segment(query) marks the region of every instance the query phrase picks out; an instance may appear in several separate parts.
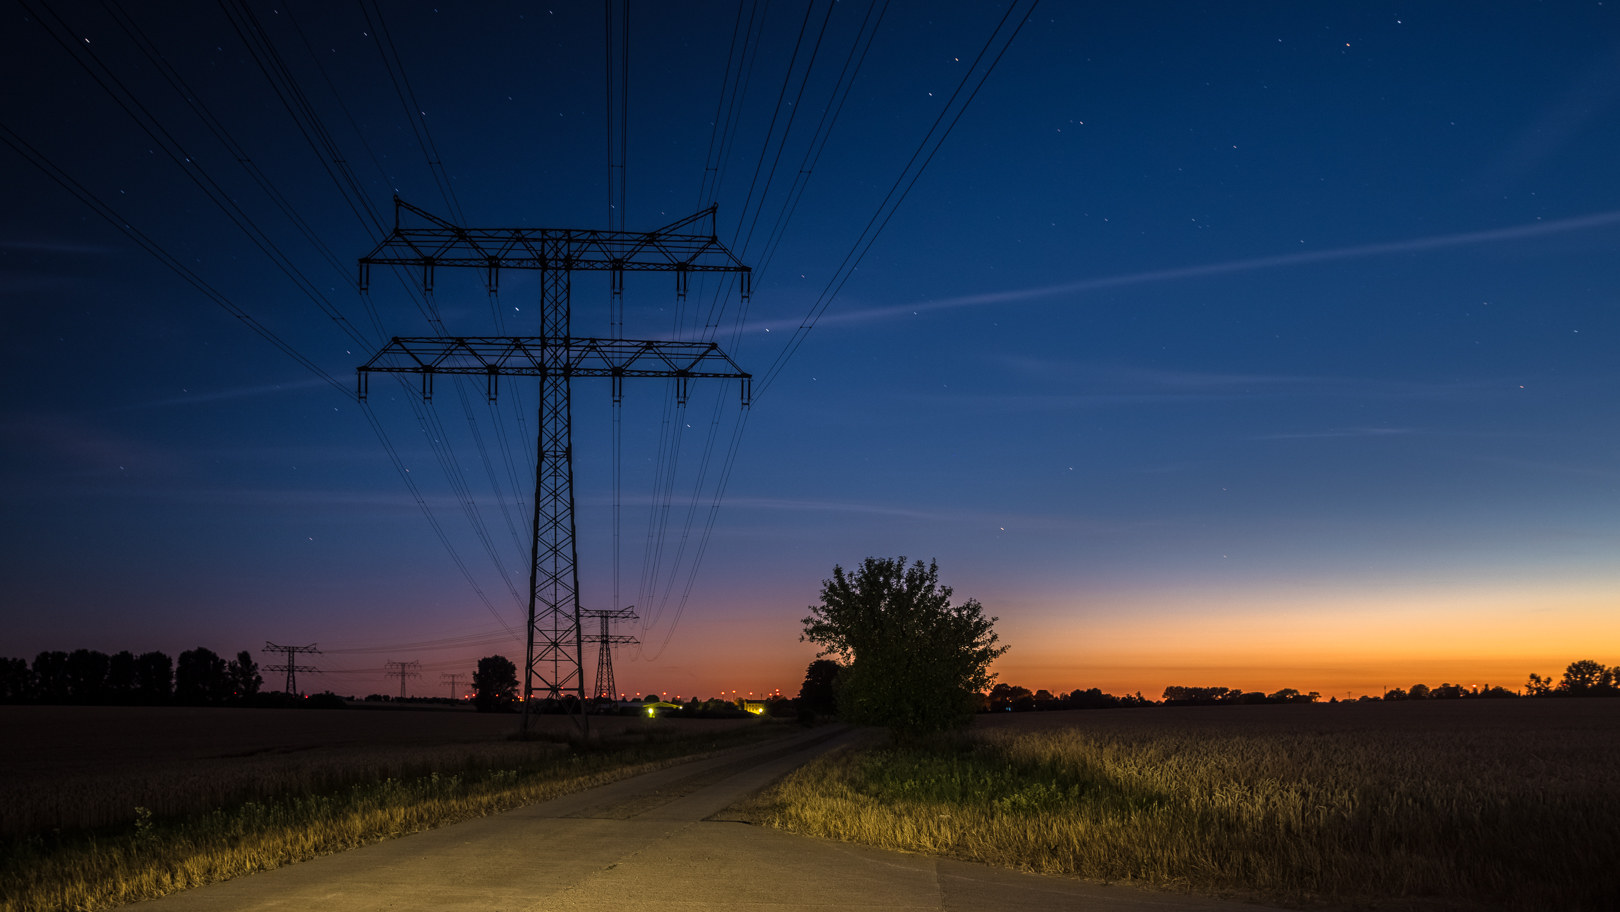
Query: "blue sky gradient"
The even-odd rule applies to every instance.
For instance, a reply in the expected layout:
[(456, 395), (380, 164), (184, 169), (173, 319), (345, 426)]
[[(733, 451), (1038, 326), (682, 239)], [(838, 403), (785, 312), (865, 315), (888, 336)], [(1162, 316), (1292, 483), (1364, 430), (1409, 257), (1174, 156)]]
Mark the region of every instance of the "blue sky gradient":
[[(627, 401), (620, 604), (638, 603), (644, 645), (619, 660), (625, 691), (794, 690), (813, 651), (797, 641), (799, 620), (833, 566), (880, 554), (939, 560), (943, 579), (1002, 618), (1004, 679), (1032, 687), (1157, 691), (1173, 683), (1365, 693), (1414, 681), (1517, 684), (1578, 658), (1619, 661), (1616, 376), (1620, 10), (1600, 3), (1087, 7), (1047, 2), (1038, 7), (848, 283), (752, 411), (686, 608), (678, 609), (718, 476), (696, 474), (711, 425), (723, 450), (739, 417), (735, 387), (704, 386), (688, 406), (666, 550), (654, 581), (641, 583), (666, 388), (633, 384)], [(10, 150), (0, 147), (0, 299), (5, 317), (0, 466), (0, 650), (255, 648), (265, 639), (371, 652), (329, 653), (319, 685), (352, 694), (387, 689), (382, 660), (422, 660), (421, 694), (483, 654), (522, 652), (505, 633), (522, 615), (490, 552), (521, 590), (527, 509), (505, 479), (523, 475), (523, 393), (500, 402), (508, 449), (482, 400), (439, 395), (434, 408), (492, 543), (485, 550), (400, 390), (373, 391), (373, 409), (493, 612), (458, 571), (356, 406), (239, 324)], [(366, 358), (76, 63), (88, 49), (352, 321), (365, 321), (351, 266), (373, 244), (217, 5), (130, 5), (131, 17), (339, 261), (340, 270), (304, 239), (99, 4), (13, 7), (0, 34), (3, 124), (343, 383)], [(718, 190), (720, 235), (762, 270), (744, 323), (729, 297), (721, 341), (756, 374), (778, 357), (1008, 8), (994, 3), (892, 4), (773, 257), (738, 219), (764, 192), (761, 224), (773, 224), (868, 4), (759, 4), (758, 51)], [(605, 227), (607, 190), (601, 6), (387, 4), (387, 24), (462, 211), (477, 225)], [(647, 231), (697, 209), (738, 7), (632, 3), (627, 226)], [(358, 8), (250, 4), (379, 208), (395, 193), (432, 212), (449, 212)], [(591, 607), (613, 603), (608, 389), (587, 380), (574, 393), (582, 584)], [(674, 294), (661, 277), (632, 277), (626, 296), (630, 337), (676, 336)], [(436, 299), (452, 332), (491, 334), (491, 304), (471, 274), (441, 279)], [(575, 333), (607, 334), (606, 281), (581, 275), (574, 282)], [(378, 283), (371, 298), (389, 335), (429, 332), (404, 291)], [(499, 301), (508, 325), (532, 332), (533, 277), (506, 276)], [(767, 130), (801, 106), (774, 178)], [(822, 21), (827, 27), (801, 97), (798, 78)], [(34, 17), (86, 43), (72, 57)], [(450, 649), (409, 645), (476, 634), (480, 641)], [(697, 518), (672, 575), (694, 490)]]

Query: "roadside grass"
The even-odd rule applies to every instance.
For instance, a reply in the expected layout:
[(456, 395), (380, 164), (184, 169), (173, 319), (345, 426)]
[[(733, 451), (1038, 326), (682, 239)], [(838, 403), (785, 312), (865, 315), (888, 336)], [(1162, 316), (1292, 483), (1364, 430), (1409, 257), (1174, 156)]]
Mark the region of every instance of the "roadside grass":
[(47, 912), (103, 909), (163, 895), (538, 802), (676, 764), (715, 755), (727, 749), (787, 733), (786, 725), (764, 723), (740, 729), (686, 738), (639, 739), (641, 743), (561, 747), (511, 769), (467, 769), (462, 772), (365, 781), (322, 792), (308, 792), (239, 803), (205, 813), (158, 818), (145, 808), (131, 808), (129, 824), (92, 830), (56, 831), (11, 839), (0, 845), (0, 912)]
[[(0, 730), (9, 739), (0, 755), (0, 845), (15, 836), (128, 825), (136, 806), (146, 807), (158, 818), (205, 814), (217, 808), (297, 794), (326, 794), (360, 783), (526, 767), (566, 748), (572, 725), (563, 715), (544, 715), (534, 718), (535, 739), (523, 742), (508, 737), (517, 725), (514, 715), (477, 713), (367, 710), (329, 711), (168, 707), (0, 706)], [(592, 720), (592, 744), (621, 747), (678, 736), (699, 737), (738, 726), (729, 720), (674, 720), (607, 716)]]
[(740, 809), (748, 819), (794, 832), (1048, 873), (1302, 906), (1375, 904), (1383, 908), (1619, 909), (1620, 775), (1612, 728), (1574, 727), (1539, 732), (1287, 729), (1178, 731), (1163, 710), (1151, 724), (1096, 729), (988, 730), (828, 755), (800, 769)]

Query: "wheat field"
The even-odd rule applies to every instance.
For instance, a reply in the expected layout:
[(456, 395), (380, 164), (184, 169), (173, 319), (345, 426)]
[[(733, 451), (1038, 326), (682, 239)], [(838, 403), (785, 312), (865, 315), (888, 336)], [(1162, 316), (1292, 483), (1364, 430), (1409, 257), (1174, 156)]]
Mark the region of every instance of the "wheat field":
[(1097, 880), (1282, 903), (1427, 908), (1620, 909), (1620, 878), (1614, 865), (1620, 832), (1620, 701), (1572, 700), (1473, 705), (1261, 706), (1022, 714), (986, 717), (972, 731), (924, 743), (841, 752), (798, 770), (742, 809), (753, 820), (799, 833)]
[[(203, 767), (187, 767), (181, 774), (151, 781), (147, 786), (170, 807), (194, 808), (184, 813), (165, 814), (139, 803), (140, 795), (116, 791), (129, 780), (113, 776), (106, 788), (63, 799), (61, 812), (70, 816), (118, 814), (118, 824), (87, 829), (45, 829), (0, 841), (0, 912), (50, 912), (109, 908), (537, 802), (787, 733), (783, 725), (757, 721), (741, 726), (700, 730), (665, 723), (614, 734), (588, 745), (507, 741), (453, 745), (366, 745), (364, 753), (339, 752), (326, 756), (237, 758), (251, 763), (215, 767), (212, 781)], [(34, 799), (37, 813), (49, 811), (49, 786), (37, 783), (34, 790), (14, 793)], [(241, 801), (242, 789), (255, 772), (269, 777), (253, 787), (265, 796)], [(424, 764), (459, 770), (391, 775), (389, 769), (420, 770)], [(209, 804), (210, 796), (234, 796), (233, 802)]]
[[(517, 716), (439, 711), (324, 711), (170, 707), (0, 706), (0, 731), (6, 732), (7, 749), (0, 753), (0, 840), (58, 829), (69, 830), (130, 824), (139, 805), (160, 818), (202, 813), (238, 803), (331, 792), (357, 784), (523, 768), (542, 763), (566, 745), (574, 724), (565, 716), (540, 716), (532, 720), (541, 740), (513, 741)], [(591, 721), (597, 741), (626, 747), (654, 740), (717, 734), (743, 725), (737, 720), (670, 720), (604, 716)]]

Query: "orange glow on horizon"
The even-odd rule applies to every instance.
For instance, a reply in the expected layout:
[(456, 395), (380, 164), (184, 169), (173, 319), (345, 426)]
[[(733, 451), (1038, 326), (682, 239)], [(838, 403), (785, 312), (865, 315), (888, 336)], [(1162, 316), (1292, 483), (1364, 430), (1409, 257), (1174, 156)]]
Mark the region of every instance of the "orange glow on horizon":
[(1610, 664), (1620, 659), (1620, 586), (1570, 584), (1566, 587), (1424, 588), (1322, 592), (1304, 591), (1194, 592), (1170, 590), (1106, 598), (1102, 611), (1091, 605), (1056, 619), (1046, 610), (1006, 611), (998, 630), (1014, 648), (995, 666), (1000, 682), (1051, 690), (1097, 687), (1113, 693), (1137, 692), (1156, 699), (1167, 685), (1236, 687), (1270, 692), (1283, 687), (1320, 691), (1322, 698), (1381, 694), (1387, 688), (1476, 682), (1518, 690), (1531, 672), (1559, 675), (1569, 662), (1589, 657)]

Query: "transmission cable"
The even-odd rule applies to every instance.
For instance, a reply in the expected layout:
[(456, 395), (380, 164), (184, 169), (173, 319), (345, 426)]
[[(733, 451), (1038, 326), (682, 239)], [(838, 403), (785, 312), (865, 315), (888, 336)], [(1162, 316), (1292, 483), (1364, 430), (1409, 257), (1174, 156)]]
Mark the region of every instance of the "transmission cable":
[(465, 226), (467, 221), (456, 197), (451, 179), (445, 170), (427, 123), (425, 113), (417, 101), (406, 74), (403, 62), (387, 28), (380, 3), (372, 0), (377, 22), (372, 22), (372, 11), (368, 10), (365, 0), (357, 0), (399, 99), (406, 112), (421, 149), (428, 160), (429, 168), (447, 204), (456, 217), (458, 224)]
[[(795, 352), (810, 329), (853, 271), (894, 213), (940, 147), (997, 64), (1032, 13), (1035, 7), (1034, 2), (1025, 13), (972, 91), (946, 127), (921, 165), (911, 177), (900, 196), (885, 216), (883, 207), (893, 197), (895, 192), (905, 180), (912, 164), (916, 162), (918, 156), (928, 146), (930, 138), (938, 128), (939, 124), (950, 111), (951, 107), (985, 55), (996, 42), (996, 38), (1002, 31), (1012, 13), (1017, 8), (1017, 0), (1015, 0), (1001, 20), (968, 71), (962, 82), (946, 104), (939, 117), (914, 154), (890, 191), (862, 235), (858, 236), (850, 255), (846, 255), (845, 262), (829, 281), (827, 289), (823, 291), (822, 295), (813, 306), (810, 314), (784, 350), (766, 373), (762, 385), (753, 397), (757, 401), (761, 392), (780, 372), (787, 359)], [(739, 420), (735, 428), (732, 441), (721, 469), (720, 479), (716, 487), (716, 493), (712, 502), (703, 533), (701, 534), (686, 588), (678, 605), (670, 628), (666, 633), (660, 652), (673, 634), (674, 625), (679, 621), (695, 580), (697, 568), (706, 552), (708, 542), (724, 491), (729, 484), (730, 476), (735, 464), (735, 458), (746, 423), (746, 412)], [(813, 168), (815, 161), (819, 160), (820, 151), (826, 146), (824, 137), (821, 144), (817, 146), (813, 139), (806, 158), (810, 162), (809, 169), (801, 169), (801, 174)], [(836, 122), (837, 112), (842, 110), (843, 101), (847, 100), (849, 89), (853, 87), (854, 76), (838, 101), (831, 121)], [(797, 199), (792, 197), (790, 191), (790, 198), (784, 218), (790, 218), (792, 209), (796, 208)], [(861, 53), (860, 62), (856, 66), (857, 74), (873, 39), (869, 39)], [(768, 242), (767, 247), (768, 254), (764, 263), (768, 264), (770, 256), (774, 255), (775, 243)], [(740, 337), (742, 316), (740, 313), (738, 323), (734, 337), (734, 342)], [(881, 215), (882, 220), (868, 238), (867, 233)], [(773, 229), (772, 233), (777, 235), (777, 244), (781, 234)], [(875, 25), (872, 34), (874, 40), (877, 30)], [(858, 32), (856, 44), (859, 45), (860, 32)], [(850, 256), (854, 256), (854, 263), (850, 263)], [(882, 12), (888, 8), (886, 1)], [(848, 265), (849, 269), (845, 272), (844, 265)], [(883, 13), (879, 13), (879, 24)], [(833, 95), (837, 95), (836, 84)], [(861, 246), (864, 238), (865, 244)]]
[[(108, 95), (187, 176), (285, 275), (354, 341), (364, 346), (370, 344), (343, 315), (253, 221), (231, 197), (161, 124), (88, 46), (65, 40), (29, 6), (28, 0), (17, 0), (40, 25)], [(43, 7), (62, 29), (72, 30), (44, 0), (39, 0)], [(105, 79), (85, 61), (86, 56), (106, 75)]]
[[(340, 393), (351, 402), (358, 401), (355, 393), (255, 319), (227, 296), (213, 287), (155, 241), (137, 229), (103, 201), (3, 123), (0, 123), (0, 140), (36, 167), (102, 218), (217, 305)], [(510, 626), (485, 595), (465, 565), (416, 486), (402, 460), (366, 402), (359, 401), (358, 405), (376, 434), (386, 453), (437, 536), (484, 605), (503, 627), (510, 631)]]
[[(810, 312), (764, 375), (755, 400), (770, 386), (852, 274), (905, 199), (1019, 33), (1040, 0), (1033, 2), (1013, 30), (937, 139), (932, 138), (972, 78), (978, 64), (995, 44), (997, 38), (1021, 0), (1014, 0), (979, 54), (868, 223), (823, 290), (811, 307)], [(920, 156), (921, 164), (911, 171)]]

